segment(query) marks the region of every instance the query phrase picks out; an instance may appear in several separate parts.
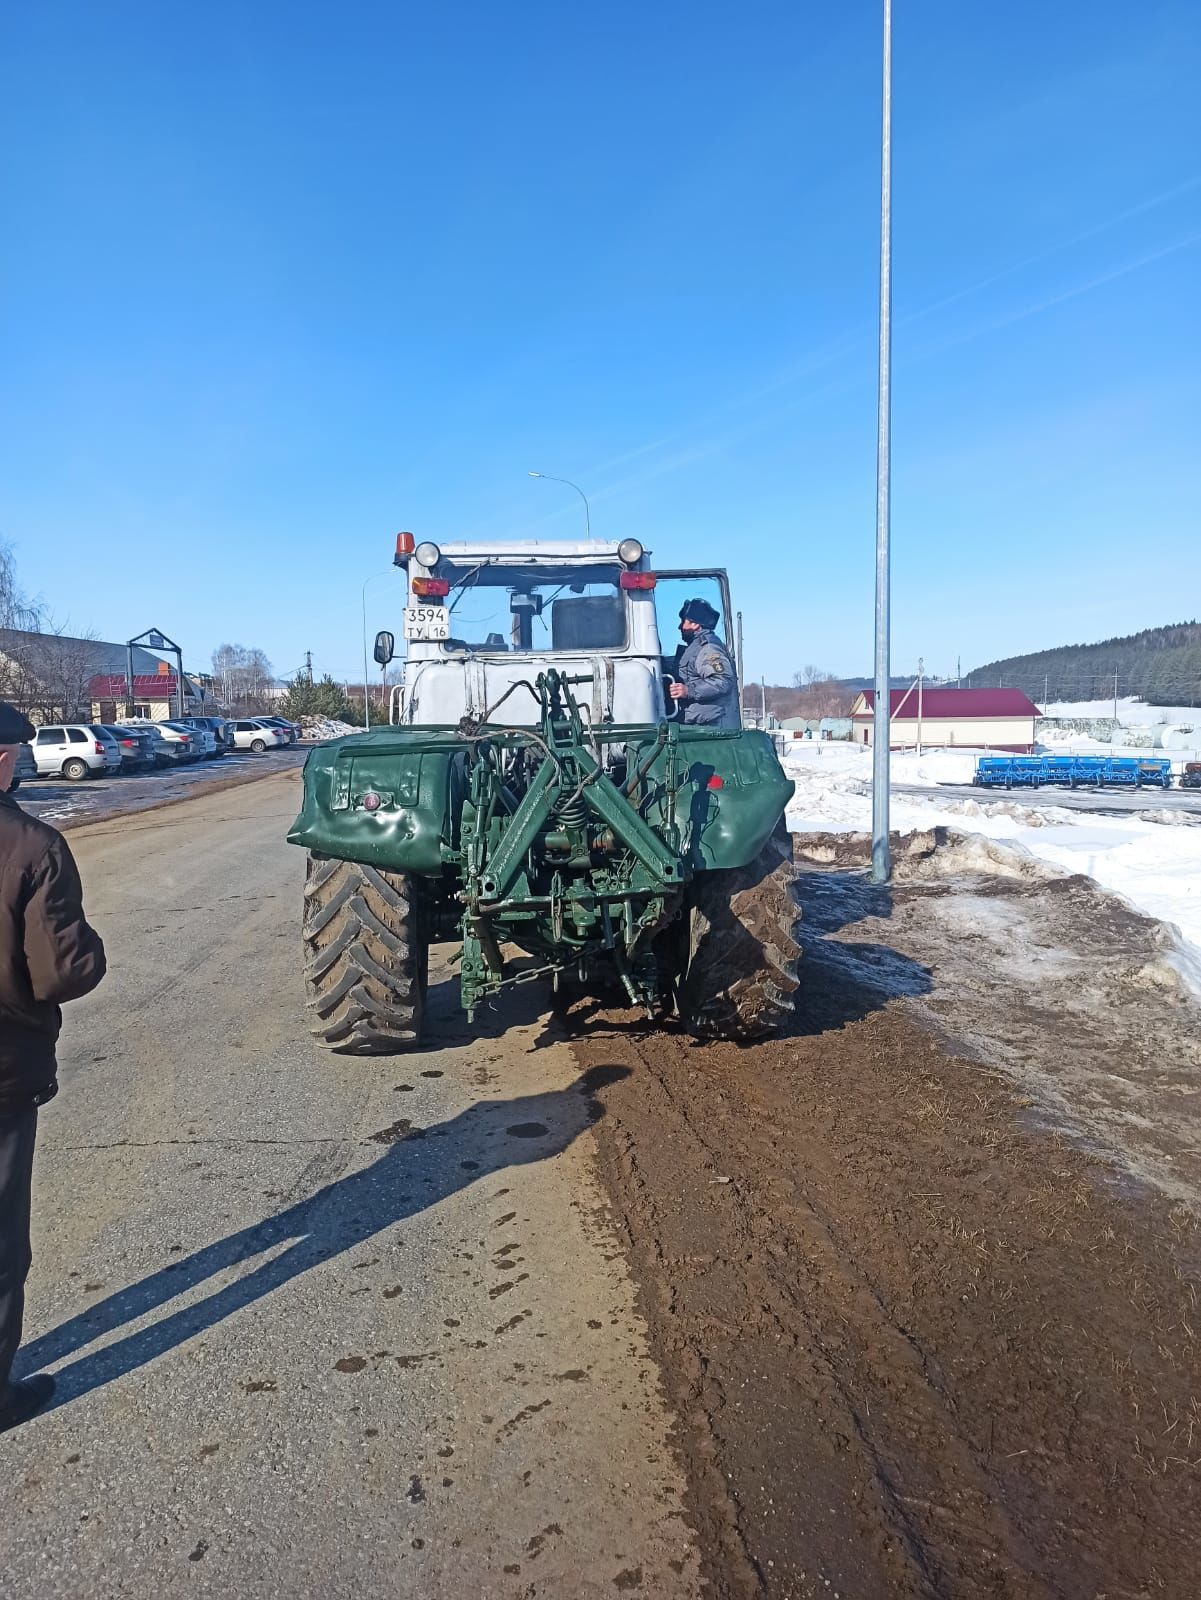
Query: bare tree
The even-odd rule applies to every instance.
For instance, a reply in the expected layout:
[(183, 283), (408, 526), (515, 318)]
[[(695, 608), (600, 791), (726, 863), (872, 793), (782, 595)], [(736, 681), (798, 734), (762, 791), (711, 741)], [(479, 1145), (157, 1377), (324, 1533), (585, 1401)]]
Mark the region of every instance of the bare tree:
[(809, 718), (844, 715), (849, 709), (853, 696), (839, 684), (834, 675), (827, 670), (811, 663), (793, 675), (793, 686), (799, 693), (797, 697), (799, 704), (798, 715)]
[(94, 638), (70, 636), (58, 629), (38, 631), (16, 631), (0, 636), (0, 696), (18, 705), (37, 721), (89, 720), (91, 715), (91, 681), (100, 669)]
[(213, 652), (212, 659), (214, 678), (221, 701), (227, 708), (239, 706), (249, 710), (265, 710), (269, 705), (273, 671), (271, 662), (261, 648), (225, 643)]
[(0, 629), (9, 630), (37, 631), (42, 624), (42, 612), (40, 606), (25, 595), (18, 582), (12, 545), (0, 541)]
[(43, 722), (60, 718), (68, 720), (91, 720), (91, 681), (99, 670), (94, 636), (72, 637), (52, 629), (38, 635), (31, 654), (34, 658), (31, 665), (39, 681), (30, 708)]

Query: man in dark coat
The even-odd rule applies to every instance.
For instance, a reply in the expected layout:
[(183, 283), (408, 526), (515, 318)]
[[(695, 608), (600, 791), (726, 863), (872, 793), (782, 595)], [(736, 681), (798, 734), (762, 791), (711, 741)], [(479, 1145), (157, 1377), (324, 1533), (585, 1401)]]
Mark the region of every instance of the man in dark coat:
[(19, 744), (32, 738), (35, 731), (20, 711), (0, 701), (0, 1433), (18, 1425), (46, 1404), (54, 1390), (54, 1379), (44, 1374), (16, 1383), (9, 1377), (21, 1336), (25, 1282), (31, 1262), (30, 1233), (32, 1163), (39, 1108), (57, 1092), (55, 1047), (61, 1024), (60, 1004), (90, 992), (105, 975), (105, 958), (101, 940), (84, 918), (80, 878), (68, 845), (55, 829), (26, 815), (8, 792)]
[(680, 631), (685, 644), (678, 656), (676, 669), (678, 681), (670, 686), (671, 699), (681, 702), (685, 724), (734, 728), (740, 727), (739, 694), (735, 665), (726, 647), (714, 632), (719, 619), (716, 611), (705, 599), (693, 598), (680, 609)]

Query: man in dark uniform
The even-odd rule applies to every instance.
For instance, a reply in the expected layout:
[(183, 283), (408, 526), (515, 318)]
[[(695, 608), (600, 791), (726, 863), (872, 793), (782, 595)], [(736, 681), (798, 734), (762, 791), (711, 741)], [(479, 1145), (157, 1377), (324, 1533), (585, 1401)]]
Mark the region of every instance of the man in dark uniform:
[(21, 1424), (46, 1404), (54, 1390), (54, 1378), (44, 1374), (11, 1383), (10, 1371), (21, 1338), (25, 1282), (31, 1262), (30, 1233), (32, 1167), (38, 1108), (57, 1092), (55, 1047), (61, 1023), (60, 1004), (90, 992), (105, 974), (105, 958), (101, 940), (84, 918), (80, 879), (69, 848), (57, 830), (26, 815), (8, 792), (19, 745), (33, 737), (34, 729), (15, 707), (0, 701), (0, 1433)]
[(734, 663), (726, 647), (714, 632), (719, 619), (716, 610), (703, 599), (695, 598), (687, 601), (680, 611), (680, 631), (685, 643), (677, 658), (677, 680), (669, 689), (670, 697), (681, 704), (685, 724), (735, 728), (740, 726), (738, 682)]

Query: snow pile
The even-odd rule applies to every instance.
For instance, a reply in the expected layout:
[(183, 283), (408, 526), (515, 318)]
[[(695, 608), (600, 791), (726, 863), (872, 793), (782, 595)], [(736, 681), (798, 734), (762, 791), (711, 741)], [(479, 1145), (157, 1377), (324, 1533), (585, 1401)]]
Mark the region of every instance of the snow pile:
[(360, 730), (338, 719), (306, 716), (299, 719), (301, 727), (300, 739), (309, 742), (316, 742), (348, 735)]
[[(1201, 707), (1151, 705), (1127, 697), (1116, 702), (1116, 729), (1111, 743), (1097, 742), (1095, 726), (1091, 738), (1085, 729), (1051, 728), (1043, 724), (1039, 729), (1040, 748), (1079, 752), (1113, 750), (1125, 754), (1150, 752), (1156, 750), (1188, 754), (1201, 751)], [(1091, 721), (1112, 726), (1115, 719), (1115, 701), (1056, 702), (1045, 707), (1044, 717), (1085, 724)]]
[[(1152, 726), (1166, 722), (1201, 720), (1201, 708), (1182, 706), (1163, 706), (1150, 704), (1128, 697), (1116, 700), (1116, 718), (1123, 727)], [(1051, 703), (1042, 708), (1045, 717), (1062, 719), (1112, 719), (1115, 715), (1115, 701), (1111, 698), (1091, 701)]]
[[(958, 831), (985, 837), (1066, 873), (1083, 873), (1142, 913), (1174, 926), (1183, 942), (1176, 963), (1190, 984), (1201, 993), (1201, 826), (1166, 825), (1148, 815), (1103, 816), (1053, 807), (1029, 807), (1014, 799), (992, 800), (977, 797), (979, 791), (962, 795), (892, 795), (890, 810), (891, 829), (905, 833), (927, 830), (941, 823)], [(788, 827), (795, 833), (871, 832), (871, 752), (854, 746), (808, 745), (785, 750), (784, 766), (798, 787), (787, 814)], [(937, 751), (927, 754), (893, 753), (892, 774), (895, 785), (965, 781), (940, 774), (973, 770), (975, 752)]]

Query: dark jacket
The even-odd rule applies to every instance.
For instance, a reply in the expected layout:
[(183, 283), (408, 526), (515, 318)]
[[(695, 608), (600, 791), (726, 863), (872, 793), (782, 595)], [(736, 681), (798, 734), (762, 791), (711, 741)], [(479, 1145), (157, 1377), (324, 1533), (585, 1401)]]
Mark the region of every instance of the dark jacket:
[(0, 1115), (10, 1114), (51, 1099), (57, 1089), (55, 1048), (61, 1025), (60, 1004), (90, 992), (105, 975), (103, 942), (84, 918), (80, 877), (67, 843), (55, 829), (25, 814), (10, 795), (0, 792)]
[(734, 663), (724, 644), (710, 630), (700, 629), (691, 637), (678, 658), (677, 674), (687, 693), (684, 703), (684, 720), (686, 724), (737, 728), (740, 724), (738, 705), (738, 686)]

